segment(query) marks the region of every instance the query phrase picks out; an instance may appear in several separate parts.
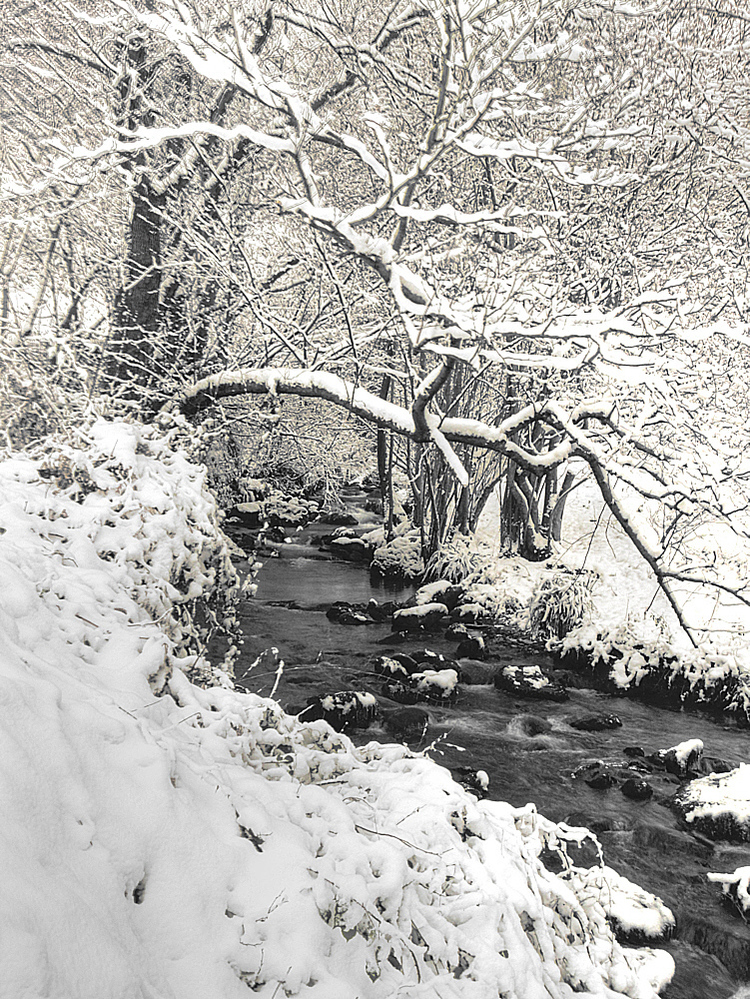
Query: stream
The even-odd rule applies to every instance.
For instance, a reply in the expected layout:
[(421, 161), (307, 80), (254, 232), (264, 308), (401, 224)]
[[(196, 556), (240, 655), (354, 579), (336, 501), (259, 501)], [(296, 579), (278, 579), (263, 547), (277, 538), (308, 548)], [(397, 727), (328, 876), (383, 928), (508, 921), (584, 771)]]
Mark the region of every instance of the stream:
[[(674, 955), (677, 972), (663, 999), (750, 999), (750, 927), (722, 901), (719, 886), (707, 881), (707, 872), (728, 872), (750, 863), (750, 844), (713, 843), (691, 832), (669, 808), (669, 798), (679, 786), (678, 778), (666, 773), (643, 774), (655, 788), (653, 797), (645, 801), (629, 800), (618, 787), (598, 791), (585, 784), (586, 765), (602, 759), (624, 768), (634, 760), (624, 750), (637, 746), (649, 754), (697, 737), (703, 741), (706, 756), (733, 767), (746, 760), (750, 732), (694, 714), (666, 711), (587, 688), (582, 678), (566, 675), (571, 699), (563, 703), (527, 700), (486, 685), (463, 685), (455, 706), (419, 705), (429, 714), (429, 726), (422, 742), (409, 744), (448, 768), (471, 767), (490, 775), (489, 796), (521, 807), (532, 800), (549, 819), (592, 828), (602, 844), (605, 863), (662, 899), (672, 909), (678, 925), (675, 938), (662, 946)], [(372, 583), (368, 569), (320, 554), (316, 535), (332, 529), (312, 525), (288, 543), (276, 545), (257, 577), (257, 594), (244, 602), (240, 613), (244, 642), (235, 670), (238, 685), (261, 695), (273, 694), (287, 711), (298, 713), (310, 696), (351, 689), (375, 692), (385, 711), (402, 707), (381, 696), (382, 680), (367, 667), (374, 657), (426, 647), (453, 658), (457, 646), (439, 632), (396, 642), (390, 624), (344, 625), (329, 620), (324, 611), (337, 600), (359, 603), (406, 599), (412, 589)], [(490, 666), (554, 664), (543, 652), (491, 643)], [(576, 730), (568, 722), (580, 717), (616, 713), (623, 726), (594, 732)], [(275, 645), (286, 664), (279, 679), (275, 670), (248, 669), (260, 653)], [(381, 724), (348, 733), (356, 743), (394, 740)], [(574, 862), (587, 867), (597, 861), (593, 848), (570, 851)]]

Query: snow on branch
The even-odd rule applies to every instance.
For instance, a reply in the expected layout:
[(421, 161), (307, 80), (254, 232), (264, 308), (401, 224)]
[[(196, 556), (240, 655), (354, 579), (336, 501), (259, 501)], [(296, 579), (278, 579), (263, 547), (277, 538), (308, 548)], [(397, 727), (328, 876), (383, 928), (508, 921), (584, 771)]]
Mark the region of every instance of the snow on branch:
[(243, 124), (239, 124), (230, 129), (209, 121), (195, 121), (177, 127), (141, 128), (125, 133), (129, 137), (125, 140), (108, 139), (93, 149), (78, 147), (64, 151), (64, 157), (55, 164), (55, 171), (59, 172), (73, 163), (87, 161), (93, 163), (114, 155), (131, 156), (135, 153), (153, 149), (173, 139), (210, 135), (230, 143), (239, 138), (245, 138), (258, 145), (273, 151), (294, 154), (295, 146), (291, 140), (269, 135)]
[(183, 391), (167, 407), (177, 408), (186, 415), (192, 416), (213, 405), (220, 399), (250, 394), (286, 394), (325, 399), (376, 425), (417, 441), (436, 440), (435, 429), (439, 429), (442, 438), (437, 443), (463, 444), (506, 455), (519, 465), (533, 472), (542, 474), (561, 464), (575, 453), (571, 442), (567, 440), (543, 452), (524, 448), (513, 439), (519, 429), (544, 418), (547, 408), (530, 406), (495, 426), (477, 420), (452, 417), (439, 418), (426, 412), (423, 417), (427, 425), (427, 438), (423, 427), (418, 427), (413, 411), (385, 400), (363, 388), (332, 373), (313, 369), (273, 368), (250, 368), (223, 372), (206, 377)]

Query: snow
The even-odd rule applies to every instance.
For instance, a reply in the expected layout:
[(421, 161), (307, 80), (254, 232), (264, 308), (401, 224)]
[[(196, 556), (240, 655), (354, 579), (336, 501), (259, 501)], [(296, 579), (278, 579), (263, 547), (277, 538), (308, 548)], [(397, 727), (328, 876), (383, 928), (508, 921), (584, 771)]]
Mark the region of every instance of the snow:
[(530, 688), (539, 690), (549, 686), (551, 682), (542, 672), (540, 667), (534, 665), (530, 666), (523, 666), (511, 665), (502, 668), (502, 673), (510, 679), (519, 681), (525, 686)]
[(731, 828), (744, 839), (750, 838), (750, 764), (741, 763), (739, 767), (727, 773), (713, 774), (691, 781), (681, 793), (682, 803), (685, 810), (684, 818), (690, 823), (707, 819), (719, 824), (725, 819), (731, 820)]
[(693, 739), (682, 742), (667, 750), (668, 753), (674, 753), (675, 759), (677, 763), (683, 766), (687, 765), (689, 761), (698, 759), (702, 756), (704, 748), (703, 740), (698, 739)]
[(420, 606), (436, 602), (435, 598), (449, 590), (454, 585), (450, 580), (440, 579), (420, 587), (415, 594), (414, 598), (417, 605)]
[(378, 701), (370, 692), (348, 691), (341, 694), (327, 695), (321, 699), (321, 707), (328, 712), (338, 711), (344, 716), (359, 709), (368, 709), (373, 711), (378, 708)]
[(597, 892), (608, 918), (619, 931), (627, 936), (638, 934), (651, 940), (661, 940), (671, 935), (675, 927), (675, 920), (672, 913), (659, 898), (645, 891), (606, 865), (582, 871), (576, 868), (572, 869), (571, 879)]
[(732, 874), (708, 873), (707, 877), (709, 881), (721, 884), (722, 891), (735, 899), (745, 917), (750, 910), (750, 867), (744, 866), (735, 869)]
[(322, 721), (302, 724), (271, 700), (234, 690), (226, 670), (199, 657), (207, 633), (239, 593), (213, 500), (203, 488), (203, 474), (155, 430), (101, 421), (67, 442), (51, 443), (0, 464), (0, 743), (0, 856), (5, 878), (0, 900), (0, 981), (7, 996), (63, 996), (68, 999), (222, 999), (303, 995), (312, 999), (387, 999), (400, 993), (418, 999), (478, 999), (503, 992), (517, 999), (571, 999), (572, 995), (652, 999), (671, 972), (670, 957), (621, 947), (613, 938), (601, 898), (546, 870), (539, 858), (546, 844), (563, 840), (567, 832), (527, 808), (478, 800), (455, 783), (446, 769), (402, 746), (371, 743), (358, 749)]
[(431, 692), (437, 689), (444, 691), (444, 696), (448, 696), (454, 693), (458, 684), (458, 674), (456, 670), (450, 668), (436, 671), (436, 670), (429, 669), (412, 675), (412, 680), (415, 684), (418, 691)]
[[(750, 608), (708, 586), (674, 583), (670, 584), (701, 646), (696, 652), (685, 634), (651, 570), (603, 502), (597, 486), (581, 462), (569, 462), (569, 466), (580, 478), (570, 495), (565, 509), (562, 540), (554, 545), (550, 560), (533, 564), (518, 558), (496, 558), (493, 583), (499, 593), (513, 588), (518, 599), (528, 606), (541, 582), (562, 567), (574, 572), (586, 570), (597, 579), (592, 591), (593, 605), (589, 621), (570, 635), (566, 645), (593, 649), (605, 638), (617, 639), (618, 648), (631, 650), (619, 664), (613, 664), (614, 676), (623, 688), (638, 682), (648, 664), (638, 645), (647, 645), (665, 655), (683, 656), (686, 666), (707, 676), (714, 665), (718, 674), (747, 672), (750, 667), (750, 651), (743, 636), (750, 631)], [(685, 556), (696, 563), (721, 565), (718, 581), (732, 585), (746, 572), (747, 553), (739, 537), (714, 518), (705, 518), (684, 544)], [(476, 536), (498, 554), (497, 501), (493, 497), (483, 516)], [(638, 510), (621, 490), (619, 498), (627, 500), (628, 515), (648, 539), (654, 533), (648, 522), (649, 510)], [(653, 554), (658, 554), (658, 546), (653, 545)]]
[(407, 620), (418, 619), (436, 615), (440, 615), (444, 616), (448, 614), (448, 609), (445, 604), (437, 602), (425, 602), (413, 607), (402, 608), (394, 612), (393, 617), (394, 623), (398, 623)]

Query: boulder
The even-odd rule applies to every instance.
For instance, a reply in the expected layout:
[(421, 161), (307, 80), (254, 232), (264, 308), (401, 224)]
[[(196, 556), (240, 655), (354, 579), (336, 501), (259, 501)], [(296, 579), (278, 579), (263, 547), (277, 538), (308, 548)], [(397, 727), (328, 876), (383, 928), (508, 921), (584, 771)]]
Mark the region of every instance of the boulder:
[(457, 672), (453, 669), (433, 670), (429, 669), (419, 673), (413, 674), (409, 682), (414, 685), (423, 700), (433, 703), (452, 703), (458, 696), (458, 684), (459, 680)]
[(486, 646), (484, 640), (481, 636), (467, 636), (460, 641), (456, 651), (456, 657), (461, 658), (484, 659), (486, 655)]
[(713, 840), (750, 841), (750, 764), (742, 764), (727, 773), (713, 774), (691, 781), (682, 787), (673, 798), (672, 805), (679, 815), (695, 830)]
[(445, 605), (449, 611), (453, 610), (461, 600), (464, 589), (448, 580), (438, 580), (419, 588), (414, 595), (408, 602), (409, 605), (416, 606), (423, 604), (438, 602)]
[(644, 801), (650, 799), (654, 794), (653, 788), (646, 780), (632, 778), (627, 780), (621, 785), (620, 789), (623, 795), (631, 800), (638, 801)]
[(466, 766), (458, 766), (460, 767), (451, 768), (451, 772), (456, 782), (480, 799), (486, 798), (489, 792), (489, 777), (485, 770), (479, 770)]
[(681, 743), (666, 750), (663, 754), (663, 761), (665, 769), (669, 772), (679, 777), (686, 777), (689, 773), (698, 771), (702, 761), (704, 745), (700, 739), (693, 739)]
[(308, 698), (308, 705), (297, 715), (300, 721), (310, 721), (322, 719), (329, 723), (336, 731), (342, 732), (354, 728), (367, 728), (380, 712), (377, 700), (370, 692), (349, 690)]
[(395, 679), (389, 679), (383, 684), (382, 691), (383, 696), (398, 703), (408, 705), (414, 705), (423, 700), (417, 690), (405, 682)]
[(383, 717), (383, 724), (385, 729), (393, 738), (403, 742), (418, 742), (425, 736), (429, 723), (429, 716), (425, 710), (417, 707), (403, 707), (384, 712)]
[(251, 527), (260, 526), (263, 521), (263, 503), (256, 501), (239, 503), (230, 510), (231, 514), (238, 517), (245, 526)]
[[(391, 678), (395, 678), (404, 681), (409, 677), (409, 671), (402, 664), (393, 657), (383, 656), (378, 656), (370, 664), (374, 672)], [(416, 673), (416, 663), (414, 668)]]
[(413, 660), (419, 664), (424, 664), (436, 669), (449, 668), (456, 668), (456, 664), (454, 660), (448, 658), (442, 654), (427, 648), (412, 649), (409, 654)]
[(437, 704), (452, 704), (458, 696), (458, 676), (455, 670), (445, 669), (443, 670), (426, 670), (412, 674), (406, 678), (400, 677), (387, 680), (382, 689), (383, 695), (402, 704), (415, 704), (421, 702)]
[(550, 700), (560, 702), (568, 699), (569, 695), (567, 690), (554, 680), (549, 677), (542, 667), (535, 665), (528, 666), (510, 665), (500, 669), (494, 678), (494, 686), (498, 689), (524, 698)]
[(603, 714), (588, 715), (573, 719), (568, 722), (570, 726), (580, 731), (594, 732), (621, 727), (622, 723), (620, 719), (617, 715), (611, 713)]
[(374, 598), (370, 598), (366, 607), (367, 614), (377, 623), (382, 623), (390, 621), (396, 610), (400, 609), (400, 605), (392, 601), (380, 603)]
[(277, 526), (269, 526), (265, 528), (258, 534), (258, 542), (267, 541), (275, 543), (283, 543), (288, 539), (285, 531), (281, 526), (275, 525)]
[(447, 629), (445, 633), (445, 638), (450, 641), (457, 641), (459, 642), (470, 635), (469, 630), (465, 624), (457, 623), (452, 623)]
[(406, 631), (410, 632), (422, 630), (433, 630), (439, 626), (448, 613), (448, 609), (444, 604), (434, 602), (411, 607), (406, 607), (396, 611), (393, 616), (393, 626), (396, 631)]
[(586, 784), (593, 789), (598, 790), (608, 790), (617, 783), (616, 778), (610, 773), (606, 771), (600, 771), (585, 779)]
[(418, 664), (419, 669), (429, 668), (437, 671), (450, 669), (455, 671), (458, 677), (459, 682), (464, 682), (464, 672), (461, 666), (457, 661), (428, 649), (413, 650), (409, 653), (410, 657)]
[(363, 605), (353, 604), (343, 601), (337, 601), (328, 608), (325, 615), (328, 619), (340, 624), (349, 626), (356, 625), (365, 625), (370, 624), (372, 619), (367, 616), (364, 612)]
[(733, 873), (707, 873), (707, 879), (711, 882), (720, 884), (725, 898), (731, 903), (737, 914), (741, 916), (747, 923), (750, 919), (750, 867), (744, 866), (736, 869)]
[(395, 653), (390, 657), (399, 664), (400, 664), (407, 674), (411, 675), (420, 671), (420, 665), (412, 656), (404, 653)]
[(342, 560), (370, 564), (373, 554), (373, 547), (366, 541), (358, 537), (349, 537), (344, 536), (331, 538), (326, 545), (328, 550)]
[(581, 898), (584, 894), (580, 888), (588, 889), (589, 897), (598, 899), (603, 908), (607, 919), (620, 942), (629, 945), (651, 944), (669, 939), (675, 931), (675, 917), (661, 899), (644, 890), (609, 867), (597, 865), (586, 869), (575, 868), (571, 878)]
[(454, 622), (466, 624), (470, 624), (488, 620), (490, 616), (487, 611), (481, 604), (475, 603), (467, 603), (456, 606), (451, 613), (451, 617)]
[(350, 527), (358, 525), (357, 517), (345, 511), (337, 510), (328, 510), (320, 513), (317, 518), (320, 523), (328, 525)]
[(286, 496), (282, 494), (272, 494), (264, 500), (264, 517), (273, 526), (296, 527), (306, 525), (317, 513), (317, 502)]
[(533, 714), (524, 714), (515, 715), (508, 724), (508, 730), (532, 738), (536, 736), (548, 733), (552, 727), (551, 723), (546, 718)]

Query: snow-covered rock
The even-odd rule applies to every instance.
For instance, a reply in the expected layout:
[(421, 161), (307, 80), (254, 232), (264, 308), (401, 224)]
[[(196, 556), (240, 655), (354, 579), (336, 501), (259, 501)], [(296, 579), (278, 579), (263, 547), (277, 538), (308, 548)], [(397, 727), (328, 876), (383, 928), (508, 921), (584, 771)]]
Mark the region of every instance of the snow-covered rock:
[(376, 742), (358, 749), (323, 721), (302, 724), (267, 699), (233, 690), (226, 672), (207, 666), (191, 648), (217, 610), (215, 590), (232, 578), (228, 554), (216, 526), (214, 502), (201, 490), (202, 474), (156, 436), (130, 424), (95, 424), (77, 443), (12, 458), (0, 464), (0, 765), (1, 809), (0, 980), (7, 996), (63, 996), (67, 999), (194, 999), (301, 996), (311, 999), (386, 999), (399, 994), (415, 999), (471, 999), (504, 993), (517, 999), (571, 999), (572, 995), (652, 999), (671, 973), (669, 955), (623, 947), (614, 939), (600, 893), (571, 884), (542, 866), (540, 854), (561, 831), (529, 808), (475, 799), (428, 757)]
[(448, 614), (448, 609), (444, 604), (437, 602), (430, 602), (411, 607), (404, 607), (394, 612), (393, 619), (393, 626), (396, 631), (413, 631), (422, 629), (429, 630), (438, 626)]
[(519, 696), (534, 699), (550, 700), (560, 702), (568, 699), (569, 695), (566, 689), (551, 677), (539, 666), (508, 665), (502, 668), (497, 672), (494, 678), (494, 684), (497, 689)]
[(734, 904), (742, 916), (746, 919), (750, 916), (750, 867), (744, 866), (736, 869), (732, 874), (720, 873), (708, 873), (707, 877), (709, 881), (720, 884), (723, 892)]
[(372, 693), (364, 691), (348, 690), (308, 698), (308, 706), (299, 713), (299, 718), (308, 721), (323, 719), (337, 731), (346, 731), (353, 728), (367, 728), (377, 717), (379, 709), (377, 700)]
[(440, 579), (419, 588), (410, 602), (417, 606), (437, 602), (445, 605), (450, 612), (457, 605), (463, 592), (462, 587), (448, 580)]
[(675, 796), (674, 805), (679, 814), (696, 829), (715, 840), (731, 840), (750, 841), (750, 764), (743, 764), (727, 773), (713, 774), (691, 781), (680, 789)]
[(675, 920), (671, 911), (660, 898), (642, 889), (606, 865), (582, 870), (574, 867), (568, 877), (580, 888), (587, 887), (598, 895), (608, 918), (619, 939), (629, 942), (655, 942), (665, 940), (673, 934), (675, 927)]
[(678, 776), (684, 776), (690, 771), (695, 771), (700, 764), (703, 757), (704, 745), (701, 739), (691, 739), (683, 742), (666, 750), (663, 755), (663, 760), (666, 770)]

